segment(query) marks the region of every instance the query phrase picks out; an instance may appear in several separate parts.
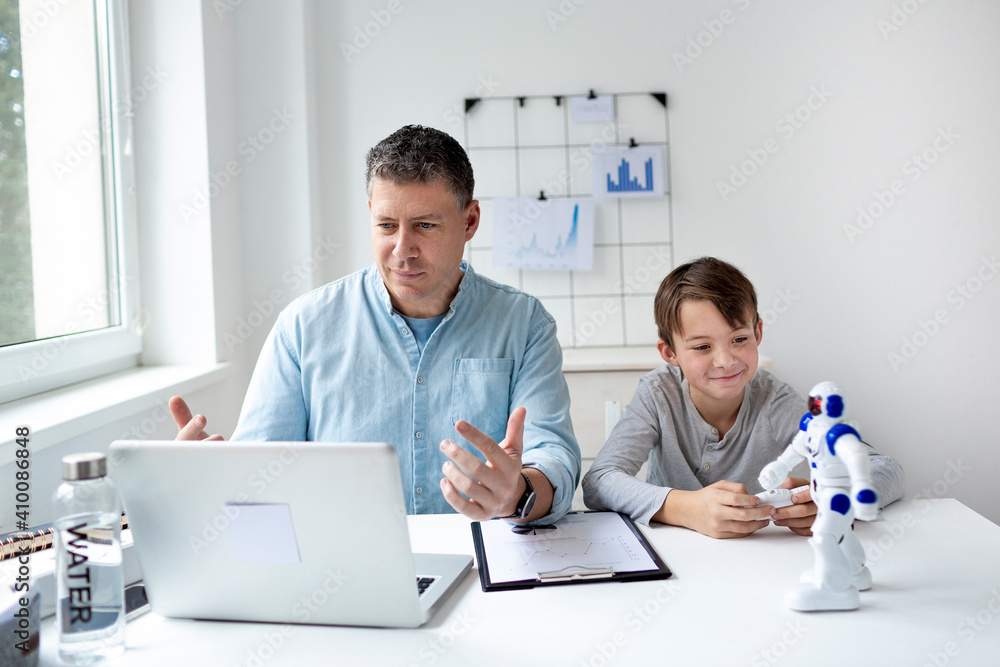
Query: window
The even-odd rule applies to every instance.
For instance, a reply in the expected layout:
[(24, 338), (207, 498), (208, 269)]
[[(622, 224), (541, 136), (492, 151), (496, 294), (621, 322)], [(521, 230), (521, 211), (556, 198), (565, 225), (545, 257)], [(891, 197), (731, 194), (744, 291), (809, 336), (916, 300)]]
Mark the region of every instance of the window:
[(131, 100), (124, 0), (0, 0), (0, 403), (136, 365), (141, 346), (134, 245), (132, 145), (130, 136)]

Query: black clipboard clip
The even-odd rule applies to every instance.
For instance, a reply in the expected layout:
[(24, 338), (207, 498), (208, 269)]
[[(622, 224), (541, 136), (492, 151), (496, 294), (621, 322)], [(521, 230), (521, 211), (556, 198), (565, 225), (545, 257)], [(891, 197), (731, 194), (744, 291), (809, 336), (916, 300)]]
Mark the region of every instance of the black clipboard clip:
[(542, 572), (537, 572), (537, 581), (544, 583), (578, 581), (611, 578), (615, 575), (614, 566), (600, 567), (571, 565), (558, 570)]

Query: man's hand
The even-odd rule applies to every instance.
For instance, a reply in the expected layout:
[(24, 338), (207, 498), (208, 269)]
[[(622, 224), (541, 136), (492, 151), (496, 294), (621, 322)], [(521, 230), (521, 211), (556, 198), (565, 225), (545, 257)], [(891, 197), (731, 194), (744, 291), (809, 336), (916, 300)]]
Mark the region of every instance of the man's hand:
[(457, 432), (484, 454), (485, 463), (450, 440), (440, 442), (440, 449), (451, 460), (443, 464), (442, 471), (445, 477), (441, 481), (441, 490), (448, 503), (459, 512), (475, 520), (486, 520), (496, 517), (509, 516), (514, 513), (518, 501), (526, 487), (522, 474), (523, 433), (526, 411), (522, 406), (513, 410), (509, 417), (504, 440), (498, 444), (491, 438), (464, 420), (458, 421), (455, 426)]
[[(811, 491), (807, 489), (790, 497), (794, 505), (771, 510), (771, 518), (776, 525), (787, 527), (797, 534), (808, 537), (812, 535), (811, 527), (816, 517), (818, 509), (811, 497)], [(810, 484), (806, 479), (787, 477), (781, 485), (782, 489), (791, 489)]]
[(673, 489), (669, 492), (663, 506), (653, 515), (652, 520), (686, 527), (711, 537), (721, 538), (744, 537), (768, 525), (767, 521), (759, 520), (769, 516), (770, 506), (757, 507), (761, 499), (749, 493), (743, 484), (722, 480), (696, 491)]
[(177, 395), (169, 399), (168, 406), (179, 430), (175, 440), (223, 440), (222, 436), (218, 434), (209, 435), (203, 430), (207, 423), (207, 419), (202, 415), (193, 416), (185, 401)]

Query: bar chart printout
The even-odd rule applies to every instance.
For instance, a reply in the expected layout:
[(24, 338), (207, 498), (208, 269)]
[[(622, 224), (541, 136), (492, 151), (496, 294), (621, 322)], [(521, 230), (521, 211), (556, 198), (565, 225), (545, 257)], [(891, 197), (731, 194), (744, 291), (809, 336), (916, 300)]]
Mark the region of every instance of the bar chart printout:
[(631, 148), (623, 147), (609, 148), (596, 156), (593, 166), (593, 192), (595, 197), (637, 197), (664, 196), (663, 180), (663, 155), (661, 147), (638, 147)]
[(643, 184), (639, 184), (639, 178), (630, 176), (630, 166), (626, 159), (623, 157), (618, 170), (618, 179), (617, 183), (612, 181), (611, 175), (607, 173), (607, 190), (609, 193), (614, 192), (630, 192), (653, 191), (653, 175), (652, 158), (647, 159), (643, 165), (644, 171), (644, 179)]
[(564, 270), (593, 270), (594, 208), (592, 199), (545, 199), (501, 197), (494, 200), (494, 221), (493, 265), (497, 267)]

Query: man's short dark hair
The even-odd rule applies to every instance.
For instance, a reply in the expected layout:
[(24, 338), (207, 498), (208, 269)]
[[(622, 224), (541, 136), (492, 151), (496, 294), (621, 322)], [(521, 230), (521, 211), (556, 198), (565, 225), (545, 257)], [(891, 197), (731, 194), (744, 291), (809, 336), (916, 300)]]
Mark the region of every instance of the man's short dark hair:
[(374, 178), (386, 179), (397, 185), (443, 182), (455, 197), (460, 212), (473, 200), (474, 180), (472, 166), (465, 151), (455, 139), (442, 131), (417, 125), (408, 125), (396, 131), (369, 150), (366, 159), (366, 190), (370, 200)]
[(660, 339), (673, 349), (672, 335), (680, 331), (680, 307), (686, 300), (702, 300), (712, 302), (732, 329), (748, 326), (756, 328), (759, 318), (756, 292), (751, 282), (738, 268), (724, 261), (710, 257), (703, 257), (677, 267), (662, 281), (654, 300), (654, 313)]

